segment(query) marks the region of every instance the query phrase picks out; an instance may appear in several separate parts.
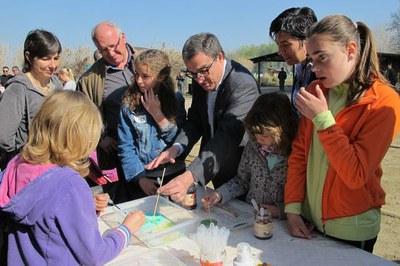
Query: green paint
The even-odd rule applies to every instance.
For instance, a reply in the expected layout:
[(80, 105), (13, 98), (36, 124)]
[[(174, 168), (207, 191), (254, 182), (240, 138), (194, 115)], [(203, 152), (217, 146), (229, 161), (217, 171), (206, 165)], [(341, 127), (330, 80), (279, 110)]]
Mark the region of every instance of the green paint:
[(215, 225), (217, 225), (217, 220), (213, 219), (205, 219), (201, 221), (201, 224), (205, 225), (206, 227), (210, 227), (210, 224), (213, 223)]
[(141, 230), (147, 233), (156, 233), (164, 230), (174, 225), (175, 224), (164, 216), (158, 213), (154, 214), (156, 215), (151, 214), (147, 214), (145, 215), (146, 219), (145, 223), (141, 228)]

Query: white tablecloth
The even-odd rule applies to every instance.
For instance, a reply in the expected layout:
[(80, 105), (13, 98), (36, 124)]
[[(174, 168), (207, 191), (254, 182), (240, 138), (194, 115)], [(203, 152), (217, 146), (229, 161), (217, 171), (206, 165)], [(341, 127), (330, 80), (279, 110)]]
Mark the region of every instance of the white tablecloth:
[[(273, 224), (274, 228), (273, 237), (267, 240), (260, 240), (254, 237), (252, 226), (231, 231), (226, 249), (227, 257), (227, 265), (232, 265), (233, 261), (236, 256), (236, 244), (240, 242), (246, 242), (250, 244), (255, 264), (262, 262), (266, 262), (275, 266), (282, 265), (322, 265), (326, 266), (333, 265), (347, 265), (351, 266), (358, 265), (397, 265), (397, 264), (359, 249), (333, 240), (325, 237), (318, 233), (314, 233), (311, 240), (296, 238), (289, 235), (287, 227), (286, 221), (273, 220)], [(170, 254), (174, 256), (187, 265), (199, 265), (199, 249), (196, 243), (188, 237), (182, 237), (176, 240), (158, 248), (164, 249)], [(112, 265), (118, 265), (128, 258), (134, 256), (139, 256), (150, 249), (142, 245), (131, 245), (119, 255), (116, 259), (112, 261)], [(110, 228), (99, 218), (99, 227), (102, 232)], [(194, 212), (203, 218), (207, 218), (206, 213), (198, 207)], [(119, 205), (123, 208), (129, 208), (130, 201)], [(253, 208), (249, 204), (247, 208)]]

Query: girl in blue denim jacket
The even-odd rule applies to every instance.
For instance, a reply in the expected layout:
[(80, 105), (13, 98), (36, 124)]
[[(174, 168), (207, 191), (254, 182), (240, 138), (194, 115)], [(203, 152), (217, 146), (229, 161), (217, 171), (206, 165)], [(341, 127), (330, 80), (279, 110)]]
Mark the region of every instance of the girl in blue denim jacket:
[(133, 181), (133, 186), (138, 185), (144, 194), (149, 195), (155, 194), (158, 184), (154, 178), (149, 178), (150, 173), (145, 170), (145, 165), (149, 163), (160, 154), (163, 150), (171, 145), (186, 117), (183, 94), (175, 91), (174, 82), (171, 76), (171, 67), (168, 55), (158, 49), (149, 49), (138, 55), (135, 59), (135, 81), (128, 89), (124, 97), (120, 113), (120, 119), (118, 127), (119, 142), (118, 145), (118, 155), (121, 161), (123, 171), (128, 182)]

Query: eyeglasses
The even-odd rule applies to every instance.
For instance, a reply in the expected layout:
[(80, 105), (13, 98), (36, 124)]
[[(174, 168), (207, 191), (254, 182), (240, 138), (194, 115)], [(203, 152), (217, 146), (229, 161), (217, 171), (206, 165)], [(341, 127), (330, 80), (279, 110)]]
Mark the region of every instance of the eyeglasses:
[(209, 65), (205, 66), (203, 70), (196, 72), (191, 72), (186, 69), (184, 72), (187, 77), (192, 79), (196, 79), (200, 77), (204, 77), (208, 75), (209, 75), (209, 71), (215, 61), (217, 57), (214, 57), (212, 61)]
[(103, 48), (99, 48), (97, 49), (99, 53), (103, 54), (104, 53), (112, 51), (116, 51), (114, 50), (119, 46), (121, 37), (121, 35), (120, 33), (117, 43), (115, 45), (111, 45), (107, 47)]

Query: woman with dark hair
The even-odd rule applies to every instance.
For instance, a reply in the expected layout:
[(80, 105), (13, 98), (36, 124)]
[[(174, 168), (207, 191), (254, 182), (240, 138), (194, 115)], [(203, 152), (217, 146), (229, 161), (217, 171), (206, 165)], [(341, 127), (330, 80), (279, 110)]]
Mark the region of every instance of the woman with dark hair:
[(2, 97), (0, 104), (0, 148), (5, 150), (7, 154), (1, 163), (0, 168), (3, 169), (9, 160), (21, 150), (28, 138), (28, 133), (30, 122), (38, 110), (45, 96), (54, 90), (62, 89), (62, 84), (54, 74), (59, 65), (59, 61), (62, 48), (58, 39), (53, 33), (43, 30), (36, 29), (28, 33), (24, 45), (24, 63), (22, 73), (8, 80), (5, 87), (7, 88)]

